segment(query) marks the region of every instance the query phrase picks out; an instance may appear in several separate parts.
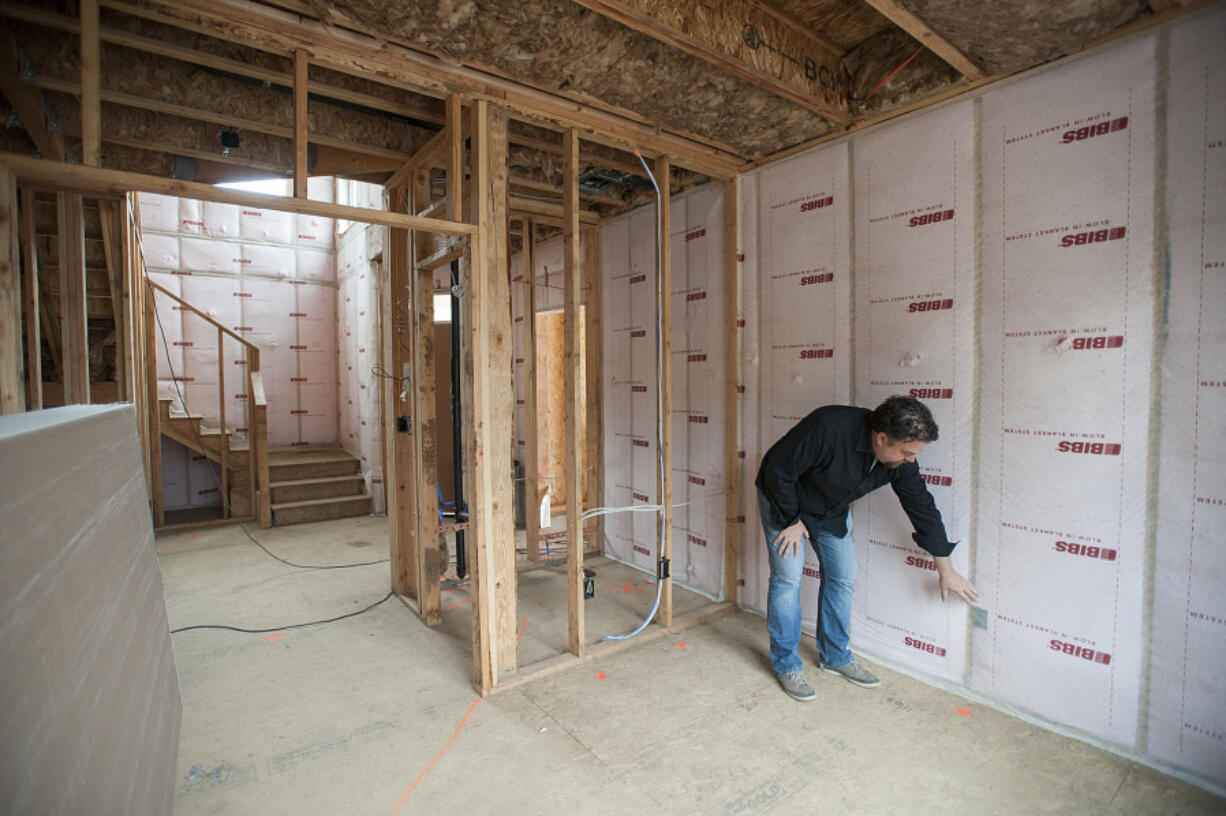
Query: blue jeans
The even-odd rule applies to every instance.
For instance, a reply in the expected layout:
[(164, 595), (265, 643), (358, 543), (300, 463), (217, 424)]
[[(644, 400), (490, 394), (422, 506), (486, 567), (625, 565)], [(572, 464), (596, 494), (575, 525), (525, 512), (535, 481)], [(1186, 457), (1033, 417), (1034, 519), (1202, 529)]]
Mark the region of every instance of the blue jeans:
[[(820, 529), (815, 537), (805, 536), (805, 540), (813, 547), (820, 561), (821, 577), (819, 588), (816, 638), (822, 664), (833, 667), (845, 666), (854, 659), (849, 649), (849, 630), (857, 562), (852, 539), (852, 519), (849, 511), (847, 519), (847, 535), (841, 538)], [(801, 635), (801, 604), (800, 593), (803, 575), (804, 553), (799, 549), (787, 559), (779, 555), (776, 540), (781, 530), (769, 522), (770, 506), (768, 499), (759, 491), (758, 496), (763, 528), (768, 544), (770, 573), (767, 608), (767, 622), (770, 641), (770, 658), (773, 669), (778, 674), (800, 671), (804, 666), (798, 652)]]

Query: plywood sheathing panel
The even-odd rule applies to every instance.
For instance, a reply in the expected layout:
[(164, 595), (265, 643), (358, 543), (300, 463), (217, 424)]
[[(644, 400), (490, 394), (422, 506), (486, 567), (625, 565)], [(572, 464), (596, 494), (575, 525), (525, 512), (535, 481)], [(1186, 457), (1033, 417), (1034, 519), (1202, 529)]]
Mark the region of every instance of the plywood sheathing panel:
[(775, 9), (816, 32), (829, 41), (846, 51), (874, 35), (892, 26), (890, 21), (870, 6), (860, 0), (763, 0), (762, 5)]
[(844, 56), (843, 62), (851, 76), (851, 112), (858, 118), (884, 113), (916, 100), (938, 93), (963, 81), (962, 74), (934, 53), (925, 48), (887, 82), (880, 84), (915, 53), (920, 43), (901, 29), (892, 26), (871, 37)]
[(328, 3), (312, 0), (311, 6), (327, 20), (336, 9), (372, 35), (394, 39), (468, 65), (493, 71), (542, 88), (633, 110), (671, 130), (731, 146), (751, 159), (830, 131), (833, 127), (824, 119), (750, 83), (717, 70), (709, 64), (565, 0), (525, 0), (516, 4), (484, 0), (457, 5), (439, 0), (338, 0)]
[(989, 74), (1018, 70), (1061, 57), (1081, 48), (1084, 44), (1148, 13), (1150, 5), (1144, 0), (1067, 0), (1057, 3), (1036, 3), (1031, 0), (998, 0), (989, 4), (971, 0), (902, 0), (902, 4), (918, 16)]
[[(291, 130), (294, 124), (293, 101), (289, 88), (272, 87), (233, 78), (177, 60), (107, 43), (102, 48), (103, 90), (129, 94), (167, 104), (190, 107), (214, 118), (220, 126), (235, 118), (258, 122), (276, 129)], [(424, 144), (434, 132), (414, 127), (394, 117), (356, 110), (345, 106), (312, 100), (307, 122), (313, 138), (321, 133), (335, 139), (408, 157)], [(66, 82), (79, 82), (79, 50), (76, 41), (50, 29), (18, 23), (25, 50), (36, 75)]]

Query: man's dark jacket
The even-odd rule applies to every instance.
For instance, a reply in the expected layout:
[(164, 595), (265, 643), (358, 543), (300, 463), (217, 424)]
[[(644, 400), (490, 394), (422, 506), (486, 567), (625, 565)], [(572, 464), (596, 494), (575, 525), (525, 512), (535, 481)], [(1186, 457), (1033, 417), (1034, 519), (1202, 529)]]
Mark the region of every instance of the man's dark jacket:
[(814, 411), (798, 423), (771, 447), (763, 459), (756, 481), (757, 488), (770, 500), (774, 517), (771, 521), (780, 529), (788, 527), (800, 518), (811, 533), (821, 528), (839, 537), (847, 535), (846, 518), (850, 502), (889, 482), (916, 531), (912, 537), (918, 545), (935, 556), (948, 556), (956, 544), (948, 541), (940, 513), (920, 474), (918, 464), (910, 461), (892, 469), (878, 463), (871, 446), (870, 410), (848, 406), (825, 406)]

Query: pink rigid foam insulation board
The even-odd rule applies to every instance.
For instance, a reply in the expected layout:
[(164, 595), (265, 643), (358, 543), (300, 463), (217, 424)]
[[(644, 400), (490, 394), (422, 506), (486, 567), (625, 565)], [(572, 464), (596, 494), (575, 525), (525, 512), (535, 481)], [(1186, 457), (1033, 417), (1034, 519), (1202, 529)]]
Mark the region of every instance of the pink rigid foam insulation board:
[(724, 199), (722, 186), (708, 185), (673, 199), (671, 215), (672, 278), (673, 426), (673, 503), (688, 505), (675, 508), (673, 520), (673, 576), (679, 583), (719, 598), (723, 587), (723, 546), (725, 521), (725, 371)]
[[(384, 380), (371, 371), (381, 360), (377, 266), (367, 261), (369, 226), (354, 223), (342, 234), (337, 250), (336, 291), (334, 305), (336, 324), (333, 377), (339, 381), (336, 403), (339, 416), (334, 413), (332, 421), (343, 447), (358, 459), (371, 496), (373, 512), (384, 512), (386, 505), (382, 478), (383, 462), (381, 418), (381, 403)], [(307, 252), (321, 253), (317, 250), (299, 250), (300, 255)]]
[(204, 234), (210, 237), (221, 239), (235, 239), (239, 237), (239, 219), (240, 207), (236, 205), (213, 202), (200, 202)]
[[(894, 393), (918, 397), (931, 409), (940, 429), (939, 438), (918, 457), (921, 472), (942, 515), (950, 541), (961, 542), (951, 555), (954, 567), (966, 576), (970, 562), (972, 420), (976, 401), (974, 377), (975, 250), (975, 143), (973, 102), (964, 102), (869, 133), (855, 140), (855, 404), (872, 408)], [(858, 501), (852, 509), (858, 568), (852, 627), (853, 646), (944, 679), (963, 682), (966, 658), (966, 609), (962, 602), (941, 603), (933, 558), (912, 541), (912, 526), (892, 490), (883, 488)]]
[(145, 231), (142, 236), (142, 243), (147, 270), (166, 270), (177, 271), (181, 269), (179, 240), (178, 236), (166, 235)]
[(335, 328), (335, 308), (332, 288), (300, 283), (292, 286), (296, 294), (297, 304), (294, 314), (298, 342), (290, 345), (297, 358), (297, 378), (299, 385), (299, 409), (305, 412), (301, 414), (301, 442), (314, 445), (330, 444), (336, 442), (337, 428), (336, 400), (338, 387)]
[(294, 244), (294, 214), (286, 212), (244, 206), (240, 208), (239, 223), (239, 235), (242, 239), (264, 243)]
[(179, 232), (179, 198), (149, 193), (138, 193), (141, 229), (146, 230), (152, 230), (173, 233)]
[[(219, 427), (219, 394), (226, 393), (232, 396), (235, 384), (231, 378), (229, 390), (223, 392), (219, 389), (217, 328), (196, 314), (188, 311), (183, 314), (183, 396), (190, 411), (204, 416), (203, 424), (214, 429)], [(207, 304), (202, 310), (214, 320), (231, 329), (240, 323), (241, 311), (239, 281), (234, 278), (193, 276), (182, 279), (182, 298), (198, 307)], [(234, 368), (233, 361), (239, 358), (241, 346), (227, 336), (222, 346), (224, 353), (222, 361), (228, 373)], [(234, 425), (233, 420), (242, 416), (231, 416), (232, 406), (227, 403), (227, 424)]]
[(972, 687), (1070, 727), (1128, 746), (1136, 743), (1144, 645), (1142, 625), (1154, 300), (1153, 247), (1155, 39), (1149, 37), (984, 95), (982, 106), (982, 281), (979, 523), (975, 571), (987, 632), (975, 631)]
[[(657, 480), (657, 397), (655, 211), (650, 206), (614, 220), (602, 228), (601, 249), (603, 350), (605, 466), (605, 505), (621, 507), (658, 503)], [(614, 513), (606, 518), (607, 554), (653, 573), (659, 542), (655, 512)]]
[(4, 568), (0, 573), (4, 625), (0, 633), (0, 700), (0, 727), (4, 735), (0, 756), (0, 813), (167, 814), (173, 810), (182, 707), (150, 517), (134, 407), (129, 405), (71, 406), (0, 417), (0, 529), (4, 530)]
[(264, 277), (287, 278), (297, 278), (295, 264), (296, 258), (295, 251), (289, 247), (268, 246), (256, 244), (244, 244), (239, 246), (239, 261), (243, 274)]
[[(157, 373), (160, 397), (173, 396), (174, 384), (171, 380), (173, 370), (175, 376), (182, 376), (184, 371), (182, 350), (183, 334), (182, 310), (178, 303), (163, 293), (155, 292), (155, 309), (154, 340), (157, 351)], [(148, 272), (149, 279), (181, 298), (180, 277), (171, 274)], [(176, 398), (175, 406), (178, 410), (180, 406)]]
[(536, 268), (536, 306), (538, 312), (564, 309), (564, 247), (562, 241), (554, 241), (537, 248), (535, 256)]
[[(673, 406), (673, 467), (671, 475), (675, 507), (673, 515), (673, 577), (678, 584), (716, 598), (722, 593), (724, 486), (723, 207), (722, 188), (705, 187), (675, 198), (671, 203), (672, 288)], [(657, 405), (656, 208), (645, 207), (601, 227), (601, 273), (604, 279), (602, 294), (605, 506), (624, 507), (658, 503)], [(606, 519), (607, 555), (653, 573), (660, 536), (655, 512), (610, 514)]]
[(181, 266), (184, 271), (214, 273), (229, 275), (237, 274), (241, 266), (241, 249), (239, 244), (219, 241), (210, 239), (183, 236), (180, 240)]
[(333, 244), (333, 220), (317, 216), (298, 214), (294, 216), (295, 222), (294, 242), (296, 245), (320, 248), (330, 248)]
[[(772, 165), (744, 179), (745, 194), (757, 207), (746, 215), (744, 229), (746, 253), (745, 315), (753, 331), (745, 340), (743, 376), (746, 388), (756, 393), (755, 424), (745, 428), (746, 455), (742, 477), (746, 516), (742, 541), (742, 562), (746, 584), (744, 603), (764, 611), (769, 574), (754, 485), (758, 467), (764, 453), (798, 421), (822, 404), (845, 404), (850, 398), (850, 219), (848, 147), (841, 143)], [(818, 561), (811, 548), (806, 551), (802, 595), (803, 627), (812, 633), (816, 618)]]
[(1226, 602), (1221, 577), (1226, 574), (1226, 550), (1221, 546), (1226, 532), (1226, 330), (1220, 307), (1226, 303), (1226, 50), (1226, 13), (1219, 8), (1210, 15), (1184, 20), (1171, 27), (1169, 53), (1180, 57), (1180, 70), (1170, 72), (1167, 129), (1167, 188), (1169, 265), (1168, 338), (1163, 361), (1161, 463), (1150, 662), (1148, 749), (1154, 755), (1226, 785), (1226, 638)]
[(287, 282), (249, 278), (242, 281), (243, 297), (243, 329), (240, 333), (259, 348), (265, 392), (268, 403), (268, 439), (271, 446), (288, 446), (300, 441), (300, 411), (297, 382), (297, 356), (291, 346), (297, 344), (296, 321), (291, 315), (296, 303), (295, 288)]
[(179, 199), (178, 230), (181, 234), (201, 235), (204, 231), (203, 210), (203, 202), (192, 199)]
[[(513, 411), (513, 443), (514, 459), (523, 466), (526, 461), (525, 401), (526, 383), (524, 374), (527, 345), (526, 302), (526, 288), (528, 284), (523, 273), (524, 255), (520, 254), (512, 257), (510, 261), (511, 286), (512, 344), (512, 380), (515, 403)], [(525, 512), (532, 512), (533, 500), (528, 500), (525, 506)]]
[(295, 276), (301, 279), (322, 282), (330, 282), (336, 280), (335, 256), (328, 252), (311, 249), (295, 249)]

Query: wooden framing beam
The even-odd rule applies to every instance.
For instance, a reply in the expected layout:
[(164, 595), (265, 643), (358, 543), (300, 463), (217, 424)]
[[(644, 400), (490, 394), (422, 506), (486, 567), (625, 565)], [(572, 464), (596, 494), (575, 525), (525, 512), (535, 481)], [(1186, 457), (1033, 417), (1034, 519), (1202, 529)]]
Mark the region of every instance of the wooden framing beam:
[(463, 177), (464, 167), (464, 145), (461, 98), (456, 94), (452, 94), (447, 97), (445, 108), (446, 126), (444, 131), (447, 135), (444, 147), (446, 151), (445, 162), (448, 207), (447, 212), (448, 219), (454, 221), (462, 220), (461, 214), (464, 191)]
[(468, 327), (462, 368), (468, 391), (464, 401), (465, 457), (472, 484), (468, 536), (473, 603), (474, 685), (482, 696), (517, 669), (517, 579), (515, 559), (510, 423), (505, 420), (512, 412), (510, 318), (506, 247), (507, 115), (479, 100), (472, 106), (473, 162), (475, 190), (470, 200), (480, 230), (465, 286), (464, 317)]
[[(391, 588), (398, 595), (418, 601), (416, 611), (422, 615), (418, 566), (420, 554), (416, 537), (417, 491), (415, 485), (416, 466), (410, 428), (412, 405), (409, 394), (415, 385), (415, 373), (410, 371), (413, 358), (412, 310), (410, 281), (413, 274), (410, 268), (410, 232), (395, 228), (388, 231), (384, 254), (388, 277), (385, 336), (390, 342), (384, 344), (392, 353), (387, 359), (397, 380), (384, 379), (387, 424), (385, 428), (392, 481), (387, 490), (389, 525)], [(402, 213), (409, 207), (404, 190), (396, 188), (389, 191), (389, 210)]]
[(525, 494), (525, 539), (528, 560), (536, 564), (542, 560), (540, 542), (539, 453), (537, 389), (536, 299), (535, 262), (535, 224), (530, 218), (523, 221), (522, 285), (525, 293), (524, 304), (524, 392)]
[[(119, 385), (119, 392), (122, 397), (127, 378), (124, 321), (122, 250), (118, 232), (119, 221), (117, 201), (100, 200), (98, 204), (101, 230), (104, 249), (115, 329), (116, 347), (116, 380)], [(227, 475), (223, 469), (223, 476)]]
[(11, 26), (5, 21), (0, 23), (0, 90), (13, 108), (39, 152), (44, 157), (61, 162), (65, 156), (62, 134), (47, 129), (46, 109), (39, 89), (32, 83), (23, 80), (14, 49), (15, 41)]
[(724, 223), (724, 312), (725, 335), (724, 355), (726, 370), (724, 397), (725, 418), (724, 453), (725, 486), (728, 492), (725, 501), (724, 557), (724, 600), (736, 604), (738, 597), (740, 520), (740, 463), (739, 452), (740, 399), (739, 394), (740, 372), (740, 317), (739, 206), (738, 183), (735, 179), (724, 182)]
[(22, 349), (22, 311), (18, 198), (16, 180), (9, 170), (0, 169), (0, 414), (20, 413), (26, 410), (25, 378), (23, 374), (24, 363)]
[[(588, 503), (594, 506), (604, 506), (603, 473), (603, 386), (602, 363), (601, 277), (599, 231), (590, 228), (584, 233), (583, 265), (585, 329), (586, 429), (587, 444), (584, 471), (586, 480)], [(593, 546), (588, 549), (598, 554), (603, 550), (605, 525), (603, 515), (595, 519), (595, 532)]]
[(25, 352), (26, 410), (40, 410), (43, 406), (41, 354), (40, 303), (37, 244), (35, 236), (34, 195), (33, 190), (21, 189), (20, 194), (20, 232), (23, 267), (22, 296), (25, 320), (24, 348)]
[(437, 219), (426, 219), (403, 213), (368, 209), (282, 196), (263, 195), (209, 185), (136, 173), (121, 172), (23, 157), (12, 154), (0, 154), (0, 164), (13, 170), (21, 184), (52, 189), (63, 189), (92, 194), (116, 196), (132, 191), (159, 193), (166, 195), (258, 208), (272, 209), (335, 219), (342, 219), (386, 226), (399, 229), (458, 235), (474, 235), (478, 228), (474, 225)]
[(854, 120), (848, 112), (848, 81), (839, 56), (823, 45), (816, 47), (811, 38), (798, 36), (796, 31), (748, 0), (728, 0), (715, 4), (692, 0), (674, 0), (666, 5), (654, 0), (573, 0), (581, 5), (668, 45), (683, 51), (806, 108), (843, 127), (850, 126)]
[(57, 193), (57, 215), (59, 250), (58, 254), (63, 382), (65, 404), (88, 404), (90, 400), (86, 298), (86, 279), (82, 198), (81, 194)]
[(585, 139), (625, 150), (641, 149), (650, 155), (670, 154), (681, 165), (721, 179), (735, 175), (745, 163), (744, 157), (735, 151), (665, 130), (631, 111), (618, 108), (604, 109), (478, 70), (448, 64), (405, 47), (337, 26), (304, 19), (298, 14), (235, 0), (194, 0), (176, 4), (130, 0), (100, 0), (108, 8), (205, 33), (214, 33), (198, 21), (202, 19), (238, 28), (232, 29), (235, 41), (265, 51), (287, 55), (300, 46), (311, 49), (314, 63), (367, 78), (377, 74), (382, 82), (440, 98), (456, 92), (468, 98), (495, 101), (516, 115), (555, 127), (586, 127)]
[[(662, 444), (657, 454), (659, 458), (657, 493), (662, 509), (663, 541), (658, 543), (658, 559), (669, 563), (671, 576), (673, 511), (672, 504), (672, 361), (671, 326), (672, 302), (671, 270), (670, 165), (667, 159), (660, 158), (655, 161), (654, 173), (660, 192), (657, 253), (657, 260), (660, 278), (658, 285), (658, 305), (661, 311), (661, 337), (660, 376), (661, 380), (660, 413)], [(661, 582), (661, 595), (657, 619), (666, 629), (672, 625), (673, 598), (671, 577), (657, 579)]]
[(441, 159), (444, 153), (449, 136), (447, 129), (439, 130), (421, 149), (401, 165), (383, 184), (387, 188), (406, 187), (410, 182), (411, 177), (415, 169), (434, 167)]
[[(438, 457), (436, 411), (436, 378), (434, 348), (433, 269), (415, 265), (411, 286), (413, 313), (413, 357), (410, 384), (412, 428), (411, 440), (414, 446), (416, 500), (417, 506), (415, 537), (417, 542), (418, 594), (419, 614), (428, 625), (438, 625), (442, 620), (440, 581), (445, 570), (439, 539)], [(411, 196), (413, 210), (429, 204), (430, 190), (429, 169), (419, 169), (413, 173)], [(433, 235), (415, 232), (413, 236), (415, 259), (433, 245)]]
[(294, 77), (293, 90), (294, 112), (294, 197), (302, 199), (308, 199), (307, 181), (309, 172), (308, 132), (308, 85), (307, 81), (308, 69), (307, 51), (297, 48), (294, 53)]
[(580, 373), (583, 351), (580, 342), (580, 315), (583, 285), (580, 257), (578, 178), (578, 158), (579, 136), (573, 128), (564, 133), (564, 253), (563, 257), (564, 303), (564, 352), (566, 424), (565, 433), (566, 457), (565, 462), (567, 553), (567, 584), (569, 649), (573, 655), (583, 656), (585, 632), (583, 582), (583, 562), (584, 548), (582, 522), (583, 500), (583, 464), (582, 429), (583, 419)]
[[(511, 195), (508, 201), (508, 206), (512, 211), (532, 215), (542, 215), (559, 217), (565, 222), (570, 215), (563, 202), (555, 203)], [(583, 225), (590, 226), (600, 222), (600, 214), (586, 210), (577, 209), (575, 215)]]
[(99, 0), (81, 0), (80, 6), (81, 24), (80, 40), (81, 70), (82, 163), (88, 166), (101, 167), (101, 125), (99, 7)]
[[(535, 192), (549, 193), (558, 196), (559, 203), (563, 194), (562, 188), (550, 184), (512, 175), (509, 179), (509, 185), (513, 188), (521, 188)], [(579, 196), (580, 200), (621, 208), (628, 207), (628, 202), (613, 196), (580, 192)], [(582, 153), (579, 161), (584, 162)]]
[(972, 81), (984, 78), (983, 72), (956, 47), (935, 31), (921, 18), (906, 8), (900, 0), (863, 0), (896, 25), (903, 29), (930, 50)]

